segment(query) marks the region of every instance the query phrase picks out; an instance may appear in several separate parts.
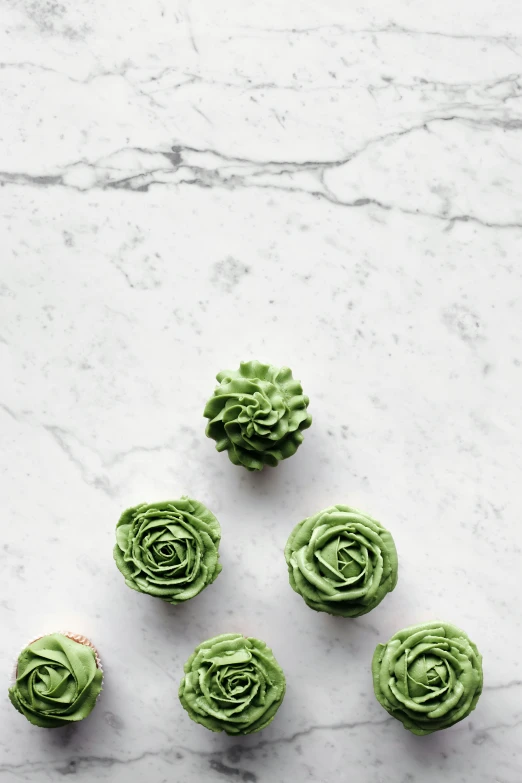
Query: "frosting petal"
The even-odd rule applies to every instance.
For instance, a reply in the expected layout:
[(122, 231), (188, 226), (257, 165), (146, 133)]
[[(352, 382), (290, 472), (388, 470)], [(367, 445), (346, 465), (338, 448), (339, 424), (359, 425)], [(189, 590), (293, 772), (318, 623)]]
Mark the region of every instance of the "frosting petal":
[(202, 503), (186, 497), (176, 500), (136, 506), (125, 511), (117, 524), (114, 557), (117, 566), (125, 578), (126, 584), (133, 589), (162, 599), (174, 605), (194, 597), (215, 580), (221, 571), (218, 552), (221, 535), (220, 525), (212, 513)]
[(387, 643), (378, 645), (373, 656), (372, 667), (374, 690), (377, 699), (390, 714), (402, 722), (405, 728), (417, 735), (425, 735), (451, 726), (468, 716), (475, 707), (482, 691), (483, 683), (482, 658), (476, 646), (462, 630), (448, 623), (435, 622), (409, 627), (397, 632)]
[(9, 697), (14, 707), (20, 712), (34, 725), (45, 728), (61, 727), (83, 719), (89, 715), (102, 688), (103, 673), (98, 667), (94, 650), (61, 634), (55, 633), (36, 640), (23, 650), (18, 659), (16, 681), (9, 690)]
[(294, 379), (289, 368), (279, 368), (256, 361), (242, 362), (236, 371), (222, 371), (217, 374), (219, 385), (205, 407), (204, 416), (209, 419), (206, 429), (207, 436), (215, 440), (217, 451), (227, 451), (231, 462), (251, 470), (260, 470), (266, 465), (274, 467), (282, 460), (293, 455), (303, 440), (302, 431), (311, 425), (312, 419), (308, 411), (309, 398), (305, 396), (300, 383)]
[(290, 535), (285, 548), (285, 556), (288, 567), (290, 585), (315, 610), (347, 617), (356, 617), (364, 614), (375, 608), (396, 585), (398, 576), (398, 560), (395, 546), (392, 536), (379, 522), (356, 510), (344, 505), (336, 505), (328, 508), (298, 523)]
[(254, 638), (246, 638), (239, 634), (224, 634), (208, 640), (199, 645), (184, 666), (185, 675), (180, 683), (179, 696), (182, 705), (192, 720), (215, 732), (225, 731), (229, 735), (249, 734), (265, 728), (272, 720), (283, 700), (286, 687), (285, 677), (272, 652), (265, 643)]

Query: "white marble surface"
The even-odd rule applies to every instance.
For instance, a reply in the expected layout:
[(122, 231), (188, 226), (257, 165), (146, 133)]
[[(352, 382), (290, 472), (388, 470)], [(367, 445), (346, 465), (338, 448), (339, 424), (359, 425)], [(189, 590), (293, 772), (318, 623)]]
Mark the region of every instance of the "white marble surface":
[[(79, 781), (249, 783), (356, 781), (360, 783), (519, 783), (522, 778), (522, 701), (520, 580), (522, 140), (522, 11), (519, 0), (440, 0), (436, 3), (381, 0), (357, 5), (337, 0), (149, 0), (1, 0), (0, 4), (1, 472), (3, 515), (0, 578), (1, 669), (6, 689), (17, 649), (35, 632), (67, 626), (91, 636), (103, 654), (107, 686), (93, 716), (75, 728), (46, 732), (32, 727), (2, 698), (0, 706), (0, 780), (42, 783), (73, 773)], [(372, 614), (353, 622), (314, 613), (289, 589), (282, 548), (296, 521), (336, 501), (370, 511), (393, 530), (400, 556), (399, 587)], [(411, 736), (374, 700), (368, 666), (374, 647), (402, 626), (441, 617), (465, 628), (484, 654), (486, 689), (473, 716), (455, 727), (423, 739)], [(188, 492), (206, 503), (221, 520), (223, 573), (212, 587), (184, 607), (175, 608), (128, 590), (111, 560), (115, 522), (124, 506)], [(290, 365), (310, 396), (314, 423), (296, 457), (257, 476), (231, 465), (204, 436), (202, 409), (217, 370), (252, 357)], [(230, 630), (260, 636), (271, 645), (288, 676), (288, 695), (274, 723), (261, 734), (243, 740), (214, 735), (189, 721), (176, 698), (182, 663), (202, 638)]]

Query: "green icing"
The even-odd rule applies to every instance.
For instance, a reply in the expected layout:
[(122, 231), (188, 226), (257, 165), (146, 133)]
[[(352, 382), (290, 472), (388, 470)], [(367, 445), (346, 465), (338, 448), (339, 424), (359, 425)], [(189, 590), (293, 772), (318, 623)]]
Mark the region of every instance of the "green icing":
[(265, 728), (273, 719), (284, 697), (286, 686), (284, 674), (270, 650), (265, 643), (254, 638), (246, 638), (239, 634), (225, 634), (213, 638), (199, 645), (184, 666), (185, 675), (180, 684), (179, 697), (182, 705), (192, 720), (215, 732), (225, 731), (228, 735), (249, 734)]
[(219, 371), (217, 378), (219, 385), (205, 407), (204, 416), (209, 419), (206, 429), (207, 436), (215, 440), (217, 451), (227, 450), (229, 458), (234, 464), (243, 466), (250, 470), (260, 470), (266, 465), (274, 467), (282, 460), (293, 455), (303, 440), (302, 431), (311, 425), (312, 419), (307, 410), (309, 398), (303, 395), (303, 390), (299, 381), (293, 379), (291, 370), (285, 367), (279, 368), (256, 361), (242, 362), (238, 371)]
[(97, 668), (94, 650), (61, 634), (55, 633), (41, 638), (29, 645), (18, 657), (16, 681), (9, 691), (9, 696), (13, 706), (34, 725), (45, 728), (61, 727), (83, 719), (91, 713), (102, 688), (102, 671)]
[(346, 617), (357, 617), (370, 611), (382, 601), (386, 594), (395, 588), (398, 576), (398, 560), (393, 537), (381, 524), (362, 513), (345, 505), (336, 505), (328, 508), (298, 523), (290, 535), (285, 548), (285, 556), (289, 571), (290, 584), (312, 609)]
[(136, 506), (125, 511), (117, 523), (114, 556), (117, 565), (130, 588), (162, 599), (174, 605), (193, 598), (216, 579), (221, 570), (218, 550), (221, 534), (219, 522), (203, 504), (186, 496), (180, 499)]
[(394, 717), (401, 721), (406, 729), (417, 735), (425, 735), (451, 726), (467, 717), (475, 707), (482, 691), (483, 683), (482, 658), (476, 646), (463, 631), (447, 623), (432, 622), (409, 627), (398, 632), (385, 644), (378, 644), (373, 657), (372, 670), (375, 695), (383, 707)]

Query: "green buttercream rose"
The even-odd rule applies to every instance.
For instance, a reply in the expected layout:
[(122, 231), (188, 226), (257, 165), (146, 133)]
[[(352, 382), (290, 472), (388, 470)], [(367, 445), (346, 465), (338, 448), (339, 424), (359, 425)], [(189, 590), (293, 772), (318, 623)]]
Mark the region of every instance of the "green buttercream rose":
[(239, 634), (225, 634), (213, 638), (198, 646), (184, 667), (185, 675), (180, 685), (179, 696), (182, 705), (192, 720), (215, 732), (225, 731), (228, 735), (249, 734), (265, 728), (273, 719), (284, 697), (286, 685), (284, 675), (272, 652), (263, 642), (253, 638), (246, 638)]
[(482, 658), (475, 645), (461, 629), (447, 623), (433, 622), (414, 626), (399, 631), (385, 644), (378, 644), (373, 657), (372, 670), (375, 695), (384, 708), (414, 734), (425, 735), (451, 726), (468, 716), (475, 707), (482, 691), (483, 683)]
[(114, 556), (117, 566), (124, 576), (127, 585), (133, 589), (162, 599), (174, 605), (194, 597), (215, 580), (221, 571), (218, 550), (221, 534), (220, 525), (212, 513), (201, 503), (186, 496), (178, 500), (139, 505), (124, 512), (117, 524)]
[(255, 361), (241, 363), (239, 370), (218, 372), (217, 378), (219, 385), (205, 407), (204, 416), (210, 420), (206, 428), (206, 435), (215, 440), (217, 451), (227, 450), (229, 458), (234, 464), (243, 466), (250, 470), (261, 470), (265, 465), (276, 466), (280, 461), (293, 455), (303, 440), (302, 431), (311, 425), (312, 419), (307, 410), (309, 398), (303, 395), (303, 390), (299, 381), (293, 379), (291, 370), (285, 367), (279, 368)]
[(55, 633), (41, 638), (33, 642), (18, 657), (15, 683), (9, 690), (9, 696), (13, 706), (34, 725), (45, 728), (54, 728), (64, 726), (83, 719), (91, 713), (102, 688), (102, 670), (98, 668), (95, 650), (85, 644), (79, 643), (59, 633)]
[(291, 533), (285, 549), (285, 556), (289, 571), (290, 584), (312, 609), (346, 617), (357, 617), (374, 609), (396, 585), (398, 574), (398, 561), (394, 541), (391, 535), (381, 524), (362, 513), (345, 505), (336, 505), (328, 508), (300, 522)]

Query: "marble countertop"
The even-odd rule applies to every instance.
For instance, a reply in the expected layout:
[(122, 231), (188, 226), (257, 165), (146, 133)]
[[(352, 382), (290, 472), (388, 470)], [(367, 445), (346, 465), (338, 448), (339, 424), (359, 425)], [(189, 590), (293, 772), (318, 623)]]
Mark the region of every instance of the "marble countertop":
[[(94, 714), (79, 726), (48, 732), (31, 727), (9, 704), (6, 693), (0, 701), (0, 781), (42, 783), (72, 774), (78, 781), (252, 783), (355, 781), (361, 783), (519, 783), (522, 778), (522, 702), (520, 577), (522, 142), (522, 12), (518, 0), (422, 3), (382, 0), (354, 6), (340, 0), (171, 0), (6, 0), (0, 4), (0, 267), (0, 483), (4, 505), (0, 559), (1, 668), (5, 690), (18, 649), (34, 634), (66, 627), (91, 636), (102, 653), (107, 685)], [(400, 560), (399, 586), (374, 612), (354, 622), (312, 612), (289, 587), (282, 549), (295, 522), (333, 503), (347, 503), (371, 513), (394, 533)], [(374, 647), (405, 625), (442, 618), (465, 629), (484, 655), (485, 690), (473, 715), (451, 729), (420, 739), (386, 714), (373, 696), (369, 666)], [(204, 501), (222, 522), (222, 573), (213, 587), (177, 609), (127, 589), (112, 560), (115, 521), (125, 506), (187, 493)], [(202, 411), (217, 372), (251, 357), (291, 366), (310, 397), (314, 423), (295, 457), (256, 476), (235, 467), (205, 438)], [(272, 725), (260, 734), (240, 739), (212, 734), (189, 720), (176, 698), (183, 663), (199, 641), (229, 630), (261, 637), (271, 646), (288, 676), (287, 698)]]

